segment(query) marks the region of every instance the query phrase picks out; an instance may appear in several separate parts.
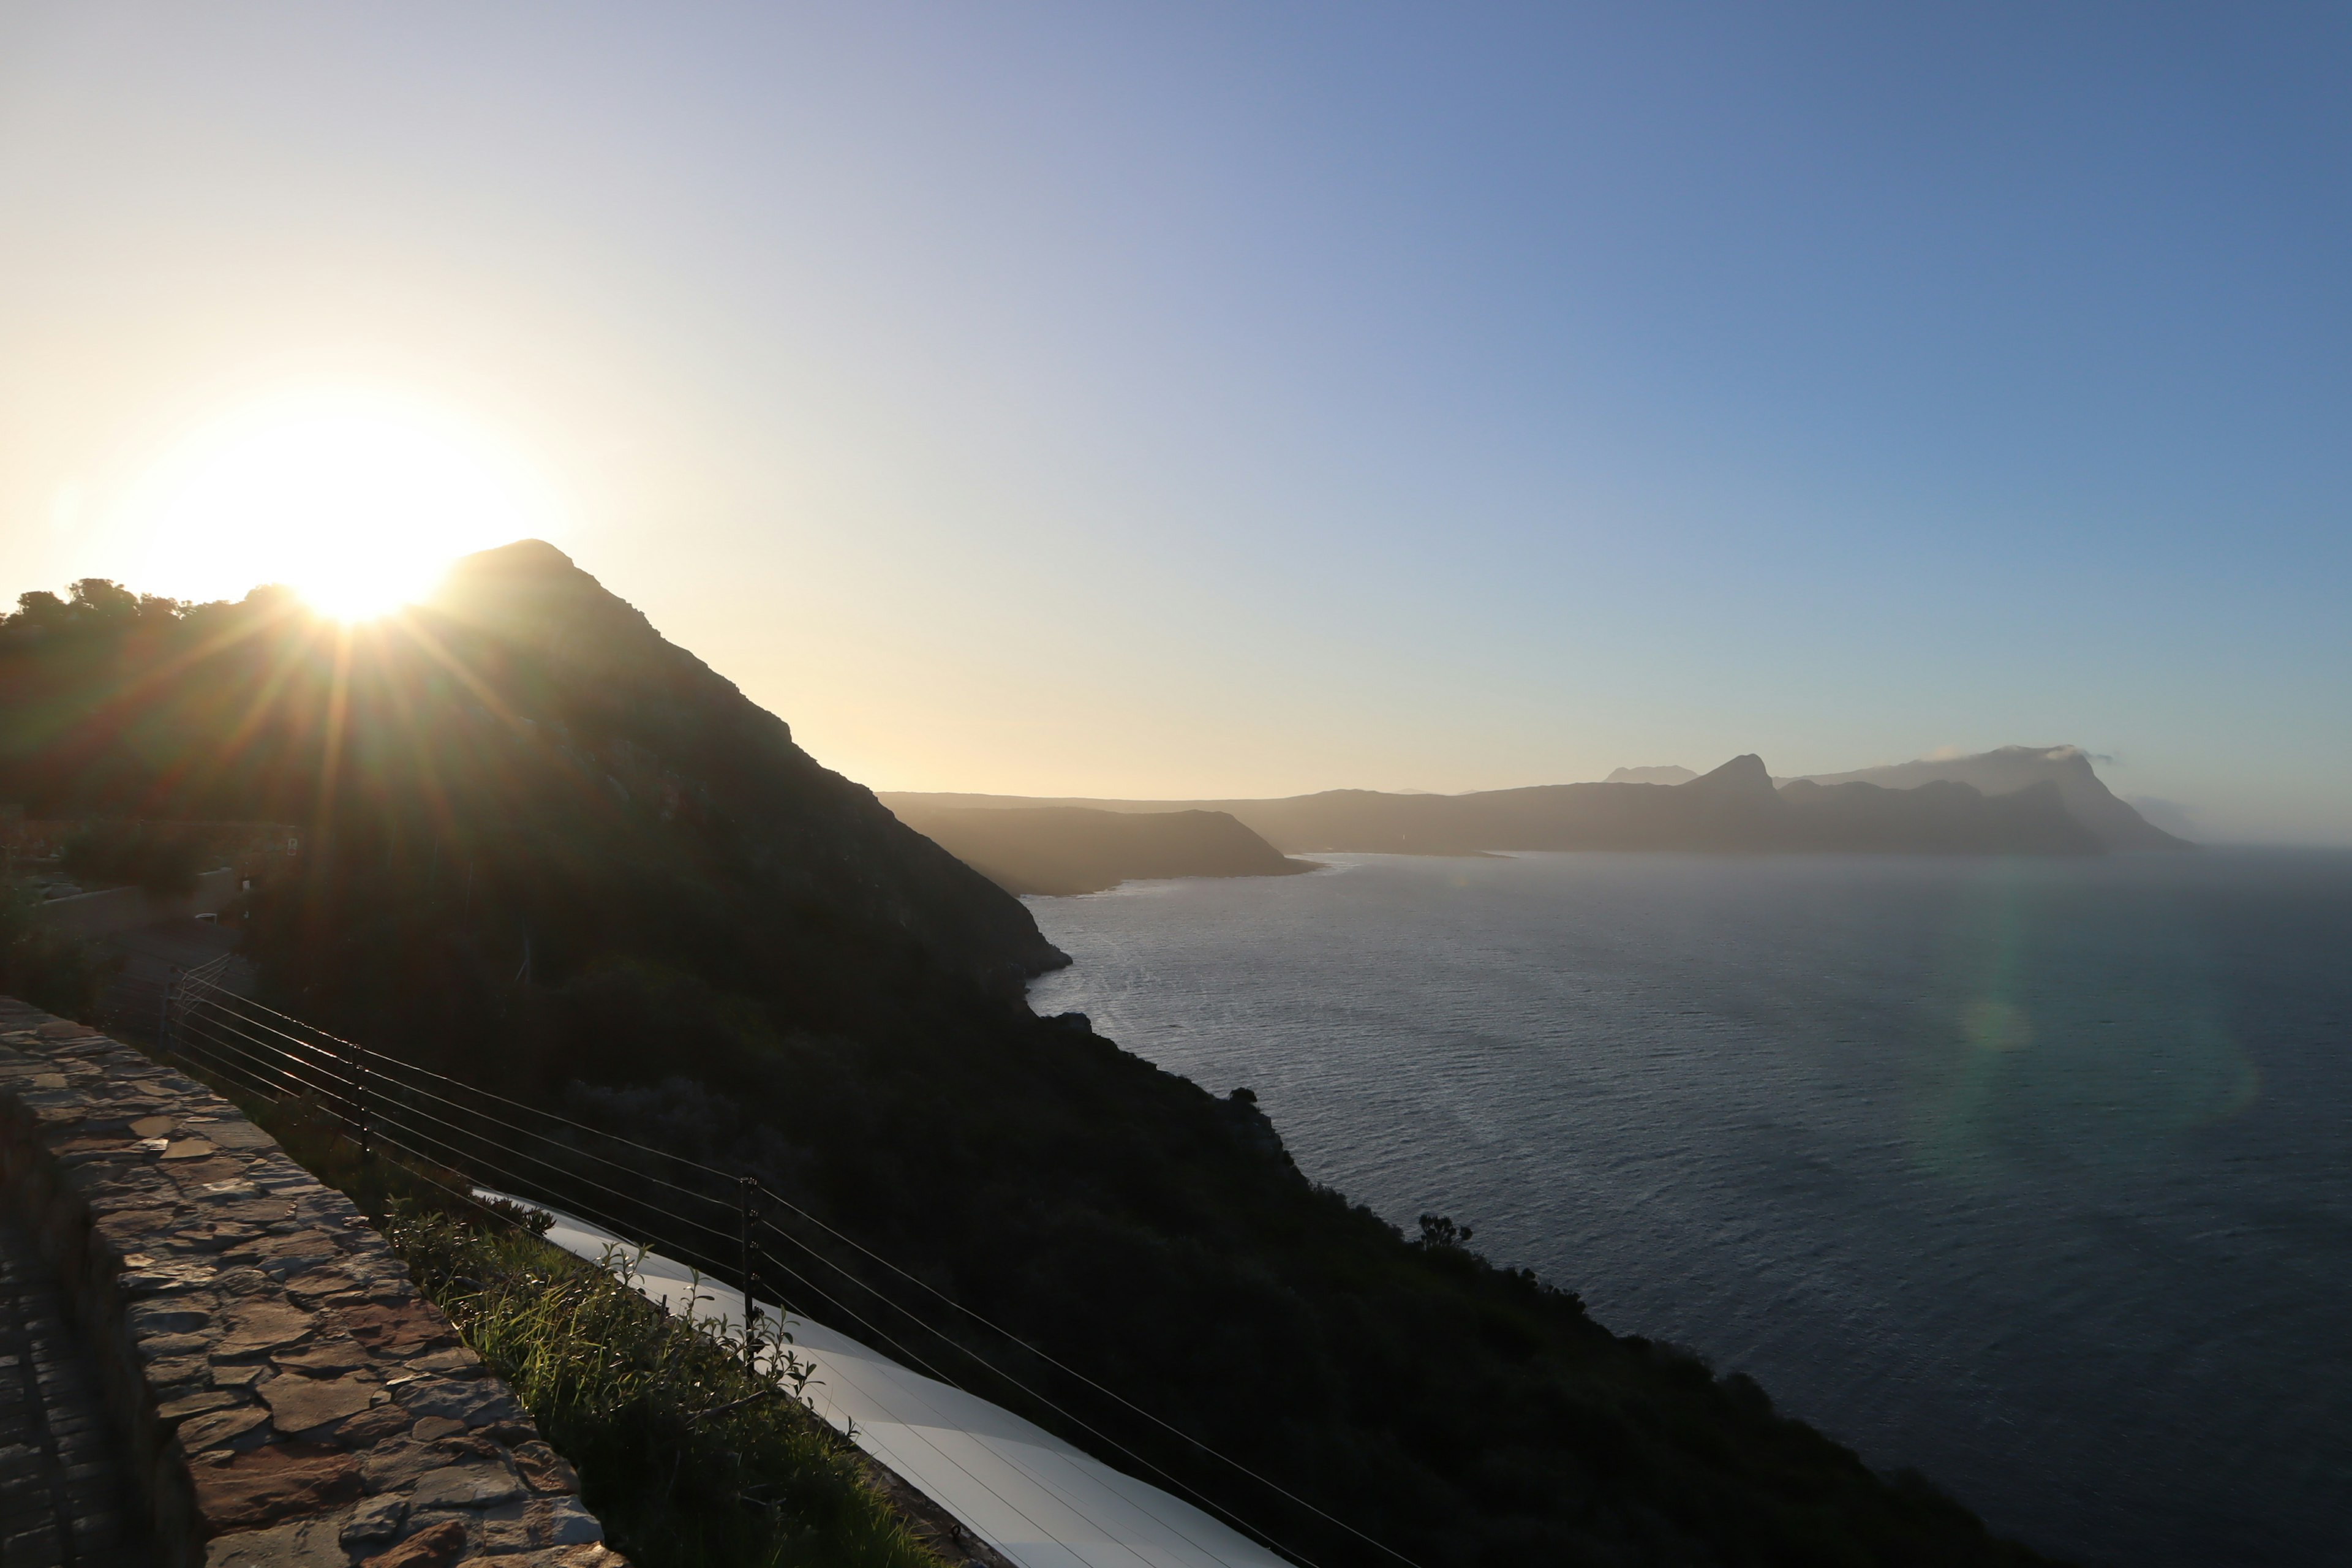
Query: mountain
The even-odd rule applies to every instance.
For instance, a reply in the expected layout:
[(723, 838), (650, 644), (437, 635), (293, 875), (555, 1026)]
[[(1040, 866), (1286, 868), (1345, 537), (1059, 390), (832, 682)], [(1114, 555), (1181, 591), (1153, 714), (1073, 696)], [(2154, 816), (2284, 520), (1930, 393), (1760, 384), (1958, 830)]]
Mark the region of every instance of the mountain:
[(1048, 805), (1134, 812), (1198, 809), (1228, 813), (1285, 853), (1362, 852), (1467, 854), (1494, 851), (1619, 850), (2091, 854), (2101, 851), (2102, 841), (2070, 815), (2055, 786), (2047, 782), (1991, 797), (1965, 784), (1937, 783), (1932, 788), (1893, 789), (1869, 784), (1829, 785), (1801, 781), (1777, 790), (1762, 762), (1751, 753), (1682, 784), (1609, 783), (1539, 786), (1454, 795), (1407, 795), (1346, 789), (1278, 800), (1194, 802), (1025, 801), (1015, 797), (886, 795), (884, 800), (901, 814), (946, 808), (1005, 810)]
[(491, 971), (565, 966), (613, 945), (650, 942), (664, 961), (735, 974), (793, 968), (812, 1007), (852, 1010), (867, 1005), (859, 984), (879, 964), (1015, 997), (1029, 976), (1064, 962), (1024, 909), (793, 743), (790, 731), (546, 543), (526, 542), (467, 558), (432, 610), (346, 633), (277, 593), (185, 612), (96, 583), (69, 605), (38, 595), (0, 633), (0, 799), (37, 816), (297, 822), (337, 866), (413, 868), (424, 886), (401, 889), (383, 915), (461, 895), (475, 962)]
[[(2038, 1563), (1915, 1476), (1885, 1479), (1741, 1378), (1593, 1321), (1570, 1288), (1483, 1260), (1435, 1215), (1416, 1237), (1301, 1175), (1247, 1093), (1214, 1094), (1120, 1049), (1075, 1016), (1040, 1020), (1022, 1000), (1023, 977), (1059, 961), (1020, 903), (803, 752), (787, 730), (547, 545), (519, 545), (467, 561), (436, 605), (359, 629), (318, 621), (281, 594), (191, 608), (86, 582), (69, 602), (40, 595), (0, 625), (0, 797), (47, 817), (103, 815), (298, 824), (300, 853), (257, 890), (244, 931), (265, 1002), (393, 1057), (763, 1182), (798, 1212), (859, 1239), (785, 1288), (817, 1320), (878, 1332), (1066, 1438), (1233, 1509), (1325, 1568), (1494, 1568), (1531, 1563), (1982, 1564)], [(1624, 806), (1629, 822), (1701, 822), (1728, 834), (1785, 807), (1752, 759), (1682, 787), (1586, 785), (1683, 803)], [(878, 1257), (980, 1316), (898, 1310), (908, 1284)], [(605, 1205), (659, 1202), (656, 1163), (608, 1186)], [(1234, 1458), (1233, 1469), (1101, 1391), (1108, 1388)], [(434, 1113), (387, 1090), (373, 1103), (378, 1118)]]
[(1909, 789), (1934, 783), (1965, 784), (1988, 795), (2011, 795), (2045, 783), (2054, 787), (2070, 814), (2111, 850), (2181, 849), (2191, 847), (2187, 841), (2151, 825), (2136, 808), (2113, 795), (2095, 773), (2090, 755), (2077, 746), (2009, 746), (1969, 756), (1927, 759), (1811, 778), (1812, 783), (1828, 786), (1857, 783), (1894, 789)]
[(901, 820), (1013, 894), (1077, 894), (1110, 889), (1129, 879), (1288, 875), (1316, 868), (1312, 863), (1289, 859), (1226, 813), (1192, 810), (1160, 813), (1117, 813), (1076, 807), (1039, 807), (1007, 810), (908, 807), (898, 812)]
[(1698, 776), (1695, 771), (1676, 765), (1620, 767), (1612, 771), (1604, 782), (1613, 784), (1646, 784), (1670, 785), (1685, 784)]

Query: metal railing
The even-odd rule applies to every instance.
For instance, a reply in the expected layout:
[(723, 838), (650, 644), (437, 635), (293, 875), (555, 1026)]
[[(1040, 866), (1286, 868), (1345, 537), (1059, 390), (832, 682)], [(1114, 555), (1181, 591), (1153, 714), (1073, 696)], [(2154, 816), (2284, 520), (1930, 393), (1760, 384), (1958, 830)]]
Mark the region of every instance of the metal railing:
[(248, 1096), (310, 1104), (364, 1155), (383, 1154), (458, 1202), (506, 1224), (520, 1218), (483, 1198), (478, 1187), (563, 1211), (740, 1289), (747, 1305), (743, 1352), (753, 1360), (763, 1344), (757, 1302), (763, 1297), (854, 1329), (916, 1370), (957, 1388), (966, 1387), (942, 1360), (997, 1382), (1113, 1453), (1146, 1470), (1265, 1548), (1311, 1568), (1313, 1562), (1189, 1481), (1086, 1420), (934, 1320), (940, 1310), (1061, 1373), (1146, 1426), (1157, 1428), (1287, 1503), (1404, 1563), (1402, 1554), (988, 1319), (743, 1172), (730, 1173), (347, 1040), (227, 989), (225, 959), (173, 975), (155, 1014), (160, 1051)]

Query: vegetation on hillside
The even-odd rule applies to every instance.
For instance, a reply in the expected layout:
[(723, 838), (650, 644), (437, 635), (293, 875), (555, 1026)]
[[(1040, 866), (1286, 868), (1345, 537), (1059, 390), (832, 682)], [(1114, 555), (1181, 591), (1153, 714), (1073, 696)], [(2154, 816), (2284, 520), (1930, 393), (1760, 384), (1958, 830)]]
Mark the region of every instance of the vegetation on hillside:
[[(65, 623), (52, 610), (0, 627), (0, 797), (47, 814), (285, 820), (304, 826), (300, 869), (258, 889), (250, 951), (277, 1005), (381, 1049), (762, 1181), (804, 1213), (798, 1307), (856, 1335), (887, 1334), (959, 1380), (1124, 1466), (1221, 1502), (1318, 1564), (1729, 1563), (1891, 1565), (2036, 1563), (1921, 1481), (1888, 1481), (1816, 1431), (1776, 1414), (1754, 1384), (1592, 1322), (1570, 1291), (1485, 1261), (1440, 1226), (1416, 1238), (1300, 1176), (1253, 1106), (1166, 1074), (1070, 1020), (1037, 1020), (1020, 1000), (1022, 976), (1056, 960), (1023, 909), (797, 750), (786, 731), (543, 545), (478, 557), (443, 608), (356, 634), (320, 626), (273, 597), (163, 614), (139, 600)], [(966, 1319), (817, 1227), (842, 1230), (983, 1319)], [(1166, 1418), (1175, 1435), (1100, 1388)]]

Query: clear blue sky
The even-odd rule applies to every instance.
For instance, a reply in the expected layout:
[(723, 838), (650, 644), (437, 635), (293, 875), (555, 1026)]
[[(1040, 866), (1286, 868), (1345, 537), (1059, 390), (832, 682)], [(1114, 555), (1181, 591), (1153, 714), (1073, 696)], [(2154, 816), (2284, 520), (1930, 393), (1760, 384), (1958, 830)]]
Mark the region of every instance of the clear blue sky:
[(70, 5), (0, 10), (0, 590), (152, 567), (130, 497), (154, 454), (234, 409), (309, 385), (386, 390), (478, 430), (558, 497), (533, 524), (785, 718), (821, 759), (877, 786), (1128, 795), (1278, 794), (1343, 784), (1449, 790), (1595, 777), (1620, 763), (1711, 764), (1752, 749), (1786, 774), (2014, 742), (2084, 743), (2120, 792), (2187, 801), (2222, 836), (2352, 841), (2352, 12), (2338, 5)]

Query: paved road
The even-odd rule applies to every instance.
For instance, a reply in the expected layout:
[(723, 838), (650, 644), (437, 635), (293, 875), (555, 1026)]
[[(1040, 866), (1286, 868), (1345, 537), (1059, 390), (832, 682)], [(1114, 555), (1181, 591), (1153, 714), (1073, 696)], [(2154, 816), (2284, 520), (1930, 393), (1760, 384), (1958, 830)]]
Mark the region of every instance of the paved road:
[(13, 1225), (0, 1221), (0, 1562), (7, 1568), (151, 1568), (152, 1557), (137, 1539), (127, 1483), (101, 1406), (94, 1368), (63, 1310), (55, 1280), (29, 1237)]
[[(818, 1370), (810, 1390), (816, 1413), (951, 1515), (961, 1527), (1019, 1568), (1292, 1568), (1288, 1562), (1175, 1496), (1106, 1465), (1002, 1407), (902, 1366), (861, 1343), (795, 1315), (788, 1320), (794, 1354)], [(638, 1289), (675, 1311), (742, 1322), (743, 1296), (658, 1254), (646, 1253), (635, 1265)], [(585, 1222), (561, 1214), (546, 1239), (592, 1261), (600, 1260), (615, 1238)], [(772, 1323), (778, 1308), (763, 1305)]]

